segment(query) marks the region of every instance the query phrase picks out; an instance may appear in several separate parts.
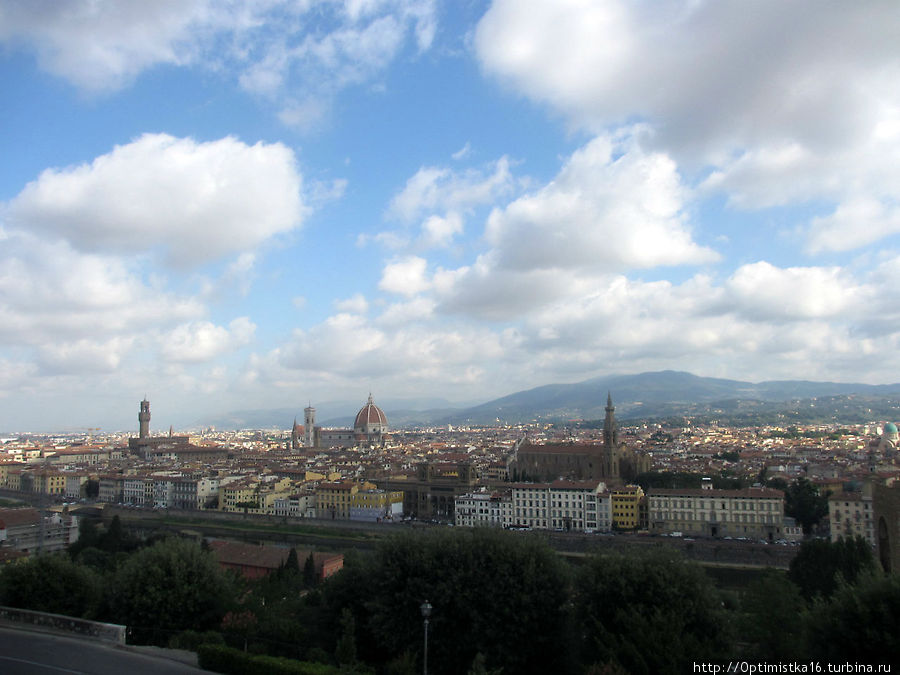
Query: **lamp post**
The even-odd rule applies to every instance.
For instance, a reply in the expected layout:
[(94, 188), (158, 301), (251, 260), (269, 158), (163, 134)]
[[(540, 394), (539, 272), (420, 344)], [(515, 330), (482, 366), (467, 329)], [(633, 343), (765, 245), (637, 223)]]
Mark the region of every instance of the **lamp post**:
[(420, 607), (421, 614), (424, 620), (424, 641), (423, 664), (423, 675), (428, 675), (428, 632), (429, 620), (432, 610), (432, 606), (426, 599)]

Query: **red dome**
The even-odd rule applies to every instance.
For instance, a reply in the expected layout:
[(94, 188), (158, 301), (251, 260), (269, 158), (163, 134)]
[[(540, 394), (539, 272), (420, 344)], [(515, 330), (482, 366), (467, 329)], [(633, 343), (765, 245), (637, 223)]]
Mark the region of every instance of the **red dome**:
[(354, 426), (354, 431), (360, 431), (364, 433), (370, 433), (373, 431), (383, 431), (387, 424), (387, 420), (385, 414), (378, 406), (374, 404), (372, 395), (370, 394), (367, 402), (359, 411), (355, 419)]

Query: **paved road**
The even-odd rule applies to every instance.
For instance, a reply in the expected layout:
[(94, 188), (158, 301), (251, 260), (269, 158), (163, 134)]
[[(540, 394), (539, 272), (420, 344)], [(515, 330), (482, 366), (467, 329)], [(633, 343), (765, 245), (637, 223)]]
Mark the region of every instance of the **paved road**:
[(0, 673), (7, 675), (44, 675), (67, 674), (104, 675), (145, 675), (194, 674), (208, 672), (171, 659), (142, 653), (131, 648), (119, 647), (81, 638), (4, 627), (0, 627)]

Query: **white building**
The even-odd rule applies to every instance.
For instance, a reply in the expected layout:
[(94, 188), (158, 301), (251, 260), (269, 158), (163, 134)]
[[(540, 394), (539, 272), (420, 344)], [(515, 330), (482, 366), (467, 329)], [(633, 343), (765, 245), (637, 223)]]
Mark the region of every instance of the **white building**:
[(458, 497), (455, 501), (456, 524), (463, 526), (487, 525), (517, 528), (550, 529), (585, 532), (610, 530), (612, 521), (610, 498), (604, 482), (559, 480), (551, 483), (513, 483), (505, 493), (474, 492)]
[(652, 533), (665, 534), (678, 531), (688, 535), (719, 537), (725, 536), (775, 540), (784, 537), (784, 495), (782, 491), (763, 488), (749, 488), (740, 490), (688, 489), (652, 489), (647, 493), (649, 529)]

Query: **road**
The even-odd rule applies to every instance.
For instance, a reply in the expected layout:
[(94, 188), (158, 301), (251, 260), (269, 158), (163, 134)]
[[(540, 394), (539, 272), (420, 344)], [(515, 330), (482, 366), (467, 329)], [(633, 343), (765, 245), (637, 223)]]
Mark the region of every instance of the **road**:
[(208, 672), (181, 662), (141, 652), (132, 648), (106, 644), (82, 638), (63, 636), (53, 633), (36, 632), (0, 626), (0, 671), (5, 675), (51, 675), (58, 674), (119, 675), (126, 673), (133, 675), (194, 674)]

